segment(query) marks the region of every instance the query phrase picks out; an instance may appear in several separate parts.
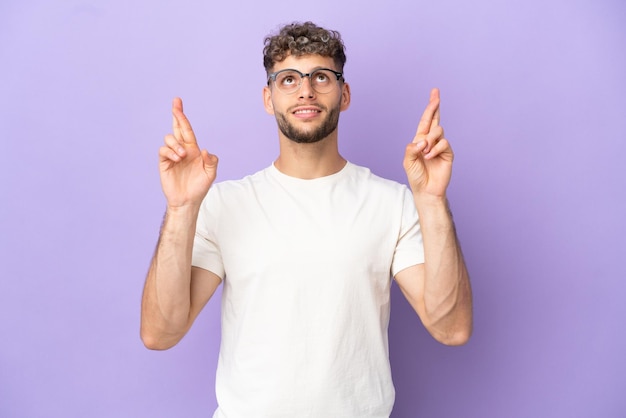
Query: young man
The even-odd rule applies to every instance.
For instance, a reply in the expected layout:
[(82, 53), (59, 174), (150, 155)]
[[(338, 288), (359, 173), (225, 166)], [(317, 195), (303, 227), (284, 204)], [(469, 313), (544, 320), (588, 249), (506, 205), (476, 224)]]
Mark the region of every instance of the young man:
[(280, 154), (270, 167), (243, 179), (214, 184), (218, 158), (199, 148), (179, 98), (173, 101), (173, 134), (167, 135), (159, 153), (161, 181), (168, 205), (158, 244), (146, 280), (142, 304), (141, 336), (147, 348), (167, 349), (181, 340), (221, 282), (222, 286), (222, 337), (216, 384), (219, 407), (213, 417), (389, 417), (395, 398), (389, 363), (387, 332), (392, 275), (430, 333), (440, 342), (451, 345), (465, 344), (471, 334), (472, 312), (469, 280), (446, 199), (446, 191), (451, 175), (453, 153), (439, 123), (439, 92), (434, 88), (413, 142), (406, 147), (404, 165), (410, 187), (374, 176), (368, 169), (351, 164), (338, 153), (338, 115), (350, 105), (350, 89), (342, 74), (346, 58), (340, 35), (309, 23), (288, 25), (265, 41), (264, 62), (269, 81), (263, 92), (265, 109), (277, 119)]

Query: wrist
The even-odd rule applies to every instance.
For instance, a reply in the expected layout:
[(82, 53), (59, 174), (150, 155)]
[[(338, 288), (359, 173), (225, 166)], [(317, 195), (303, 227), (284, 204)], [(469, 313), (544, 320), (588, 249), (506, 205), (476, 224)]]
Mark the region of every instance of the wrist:
[(173, 216), (186, 216), (190, 214), (198, 213), (200, 208), (201, 204), (195, 204), (173, 205), (169, 205), (169, 203), (166, 207), (166, 214), (170, 214)]
[(172, 206), (167, 205), (163, 225), (168, 226), (178, 229), (182, 227), (188, 227), (195, 226), (201, 205), (194, 205)]
[(419, 206), (432, 207), (434, 208), (439, 207), (448, 207), (448, 200), (446, 195), (435, 195), (428, 193), (413, 192), (413, 195), (416, 206), (421, 207)]
[(452, 223), (452, 214), (446, 196), (435, 196), (427, 194), (414, 194), (414, 200), (421, 224), (425, 223), (435, 225), (448, 225)]

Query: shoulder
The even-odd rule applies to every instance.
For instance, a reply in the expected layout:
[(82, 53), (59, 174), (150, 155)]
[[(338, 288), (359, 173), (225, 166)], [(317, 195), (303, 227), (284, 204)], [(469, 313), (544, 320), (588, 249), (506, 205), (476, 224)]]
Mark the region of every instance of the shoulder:
[(208, 194), (226, 195), (234, 193), (240, 193), (253, 189), (266, 182), (267, 180), (269, 168), (265, 168), (253, 174), (248, 175), (240, 179), (224, 180), (213, 184)]
[(383, 193), (399, 194), (403, 195), (408, 191), (408, 187), (404, 184), (400, 183), (396, 181), (379, 176), (373, 173), (369, 168), (361, 166), (348, 162), (348, 180), (358, 187), (366, 187), (368, 190)]
[(259, 188), (263, 188), (262, 184), (266, 184), (267, 169), (263, 169), (253, 174), (244, 177), (240, 179), (224, 180), (214, 183), (209, 190), (202, 203), (203, 210), (215, 214), (223, 212), (224, 208), (234, 205), (238, 205), (244, 202), (250, 202), (249, 197), (259, 193)]

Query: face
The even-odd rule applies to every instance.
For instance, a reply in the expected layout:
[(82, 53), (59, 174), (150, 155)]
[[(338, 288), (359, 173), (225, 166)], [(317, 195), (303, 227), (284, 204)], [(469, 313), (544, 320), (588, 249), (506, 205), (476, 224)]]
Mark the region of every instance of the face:
[[(316, 92), (311, 86), (309, 77), (305, 77), (298, 91), (291, 94), (285, 94), (275, 88), (274, 82), (270, 82), (270, 86), (264, 87), (264, 102), (267, 113), (275, 115), (279, 129), (283, 136), (296, 143), (315, 143), (328, 137), (336, 131), (340, 112), (348, 108), (350, 100), (349, 86), (339, 81), (333, 81), (336, 85), (330, 92), (322, 94)], [(337, 69), (332, 58), (313, 55), (299, 57), (289, 56), (274, 66), (273, 72), (285, 69), (295, 69), (303, 73), (308, 73), (320, 68)]]

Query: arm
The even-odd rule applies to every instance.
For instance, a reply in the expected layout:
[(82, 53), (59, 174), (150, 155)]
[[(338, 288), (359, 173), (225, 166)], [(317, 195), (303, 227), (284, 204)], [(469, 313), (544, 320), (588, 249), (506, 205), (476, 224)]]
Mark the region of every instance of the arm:
[(439, 124), (439, 93), (437, 89), (432, 89), (430, 102), (423, 115), (412, 143), (407, 146), (404, 161), (404, 166), (414, 198), (419, 216), (424, 245), (425, 259), (424, 264), (410, 267), (396, 274), (396, 280), (405, 296), (417, 313), (432, 336), (440, 342), (450, 345), (458, 345), (466, 343), (472, 333), (472, 299), (469, 278), (446, 198), (446, 190), (450, 180), (453, 156), (450, 145), (443, 135), (443, 130)]
[(173, 134), (165, 136), (165, 145), (159, 149), (159, 167), (162, 187), (167, 200), (167, 208), (158, 243), (146, 278), (141, 307), (141, 337), (147, 348), (154, 349), (166, 349), (175, 345), (184, 336), (203, 307), (210, 298), (221, 281), (219, 277), (208, 271), (191, 266), (192, 248), (198, 214), (202, 200), (216, 177), (217, 157), (199, 149), (191, 126), (183, 112), (181, 99), (175, 99), (173, 105)]

